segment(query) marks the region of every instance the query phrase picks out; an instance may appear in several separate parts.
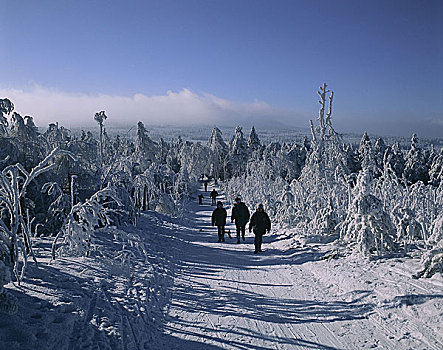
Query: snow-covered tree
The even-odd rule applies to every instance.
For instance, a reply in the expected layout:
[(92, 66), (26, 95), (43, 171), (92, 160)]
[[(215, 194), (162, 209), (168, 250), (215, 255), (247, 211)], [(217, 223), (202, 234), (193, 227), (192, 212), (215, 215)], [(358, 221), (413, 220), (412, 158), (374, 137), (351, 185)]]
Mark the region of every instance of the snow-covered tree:
[(14, 105), (9, 99), (5, 98), (4, 99), (0, 99), (0, 136), (6, 136), (8, 133), (8, 129), (9, 123), (5, 115), (9, 115), (14, 109)]
[(403, 153), (398, 142), (395, 142), (392, 146), (387, 148), (385, 157), (386, 159), (388, 155), (390, 159), (389, 163), (390, 167), (395, 171), (396, 176), (401, 179), (403, 177), (405, 166), (405, 161)]
[(104, 122), (107, 118), (105, 111), (99, 111), (101, 112), (96, 112), (94, 116), (94, 120), (99, 124), (99, 153), (100, 161), (103, 162), (104, 158)]
[(45, 148), (48, 153), (50, 150), (55, 148), (66, 149), (68, 144), (71, 140), (70, 131), (64, 127), (59, 125), (58, 123), (50, 123), (47, 129), (43, 135), (43, 139), (45, 142)]
[(204, 146), (199, 142), (193, 143), (185, 143), (181, 149), (179, 153), (179, 160), (182, 165), (181, 170), (185, 169), (192, 180), (194, 182), (201, 177), (201, 174), (209, 174), (211, 167), (211, 159), (212, 155), (210, 149)]
[(247, 144), (251, 153), (258, 152), (258, 157), (262, 146), (259, 138), (253, 125), (252, 127), (248, 138), (248, 142)]
[(243, 134), (242, 127), (237, 126), (233, 137), (230, 144), (230, 149), (228, 154), (226, 158), (225, 166), (228, 176), (240, 176), (245, 174), (248, 157), (248, 146)]
[(377, 138), (375, 143), (374, 145), (373, 154), (375, 166), (378, 172), (374, 175), (378, 175), (377, 176), (381, 173), (383, 169), (383, 165), (384, 155), (386, 151), (387, 148), (382, 138)]
[(158, 152), (158, 147), (157, 143), (152, 140), (149, 136), (148, 131), (140, 120), (137, 125), (136, 141), (135, 146), (135, 152), (136, 156), (140, 163), (144, 165), (148, 162), (152, 162), (156, 161), (156, 159)]
[(430, 167), (429, 171), (430, 183), (435, 186), (437, 186), (441, 183), (443, 182), (443, 148), (441, 148), (439, 153), (436, 153), (433, 158)]
[(359, 159), (360, 165), (362, 169), (368, 169), (372, 172), (373, 176), (376, 172), (374, 171), (375, 169), (375, 161), (373, 151), (372, 144), (368, 135), (366, 131), (362, 137), (358, 150), (359, 155)]
[(210, 175), (216, 179), (220, 178), (225, 180), (226, 175), (224, 171), (224, 162), (229, 150), (226, 144), (223, 139), (221, 130), (216, 127), (214, 127), (208, 142), (208, 148), (212, 151), (213, 155), (210, 167), (211, 167), (209, 176)]
[(17, 281), (20, 282), (24, 276), (27, 264), (27, 260), (29, 255), (36, 259), (33, 250), (32, 238), (34, 234), (32, 231), (35, 218), (30, 216), (24, 205), (29, 185), (39, 176), (55, 167), (54, 159), (59, 156), (66, 155), (75, 158), (72, 154), (55, 148), (48, 156), (29, 172), (20, 164), (12, 165), (5, 167), (0, 174), (0, 308), (12, 311), (15, 309), (14, 304), (10, 305), (11, 300), (5, 293), (3, 285), (9, 281), (10, 275), (9, 271), (13, 271)]
[(398, 248), (395, 242), (395, 229), (389, 216), (384, 210), (382, 201), (370, 193), (372, 177), (369, 169), (363, 169), (360, 173), (358, 177), (357, 185), (354, 190), (354, 199), (348, 211), (347, 217), (340, 226), (340, 242), (350, 249), (358, 252), (366, 256), (376, 253), (378, 256), (382, 256), (386, 253), (396, 251)]
[(418, 181), (423, 181), (426, 185), (429, 180), (428, 170), (423, 150), (419, 146), (419, 141), (417, 135), (413, 133), (411, 140), (411, 145), (409, 150), (406, 155), (405, 160), (405, 170), (404, 170), (406, 178), (410, 183), (415, 183)]

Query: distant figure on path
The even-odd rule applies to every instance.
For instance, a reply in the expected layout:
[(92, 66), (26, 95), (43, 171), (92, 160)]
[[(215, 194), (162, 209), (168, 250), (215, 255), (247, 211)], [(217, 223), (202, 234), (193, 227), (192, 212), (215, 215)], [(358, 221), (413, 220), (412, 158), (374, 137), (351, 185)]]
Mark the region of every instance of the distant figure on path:
[(204, 187), (206, 193), (207, 191), (208, 184), (207, 180), (204, 182)]
[(218, 242), (224, 242), (225, 225), (226, 225), (227, 212), (225, 208), (223, 208), (223, 204), (220, 200), (218, 203), (217, 201), (217, 208), (213, 211), (212, 216), (212, 226), (217, 226), (218, 232)]
[(216, 203), (216, 199), (218, 195), (218, 193), (215, 189), (215, 188), (211, 191), (210, 195), (212, 199), (212, 205), (215, 205)]
[(231, 218), (231, 222), (235, 221), (237, 236), (237, 244), (241, 243), (240, 242), (240, 231), (244, 242), (245, 238), (245, 227), (250, 217), (250, 213), (247, 207), (244, 202), (243, 203), (239, 197), (235, 198), (235, 203), (232, 209)]
[(255, 213), (252, 215), (249, 226), (249, 232), (254, 231), (255, 238), (254, 242), (255, 248), (254, 255), (261, 251), (262, 237), (266, 232), (270, 232), (271, 227), (271, 223), (270, 219), (268, 215), (264, 210), (262, 204), (259, 204), (257, 208)]
[(203, 194), (199, 194), (198, 198), (199, 202), (199, 205), (202, 205), (204, 203), (202, 202), (204, 197)]

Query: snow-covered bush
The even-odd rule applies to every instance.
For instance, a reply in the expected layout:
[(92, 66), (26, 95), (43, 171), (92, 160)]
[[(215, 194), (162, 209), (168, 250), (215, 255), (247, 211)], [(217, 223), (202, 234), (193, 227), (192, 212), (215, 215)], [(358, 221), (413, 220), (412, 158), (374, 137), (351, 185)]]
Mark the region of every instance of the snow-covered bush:
[[(3, 285), (10, 281), (10, 269), (14, 272), (16, 279), (20, 284), (26, 269), (28, 255), (30, 255), (36, 260), (32, 247), (32, 225), (34, 220), (24, 206), (28, 186), (40, 175), (52, 169), (55, 165), (54, 160), (57, 156), (66, 155), (73, 157), (70, 153), (58, 149), (54, 149), (48, 156), (29, 172), (20, 164), (12, 165), (5, 167), (0, 174), (0, 308), (12, 313), (15, 309), (14, 300), (3, 291)], [(21, 271), (19, 271), (21, 264)]]
[(423, 270), (419, 271), (416, 275), (413, 276), (414, 278), (425, 277), (425, 278), (430, 277), (437, 273), (443, 273), (443, 214), (441, 213), (433, 222), (431, 228), (431, 234), (428, 243), (434, 248), (427, 252), (426, 252), (422, 258), (422, 262), (424, 266)]
[(405, 249), (407, 249), (407, 245), (415, 241), (419, 240), (423, 240), (423, 228), (418, 222), (415, 217), (414, 211), (408, 208), (396, 207), (393, 211), (394, 223), (396, 227), (397, 236), (396, 239), (400, 242), (404, 242), (405, 246)]
[(295, 223), (296, 215), (296, 210), (294, 206), (295, 200), (290, 185), (286, 185), (278, 203), (279, 205), (277, 206), (276, 215), (279, 221), (285, 224), (291, 225)]
[[(62, 228), (53, 241), (52, 254), (54, 260), (57, 252), (61, 254), (67, 253), (79, 256), (89, 256), (94, 247), (94, 230), (100, 227), (104, 227), (116, 222), (121, 214), (115, 206), (123, 206), (117, 195), (116, 189), (111, 186), (98, 191), (83, 203), (78, 203), (73, 206)], [(57, 248), (58, 239), (62, 239), (61, 245)]]
[[(26, 267), (28, 254), (30, 254), (35, 258), (33, 254), (31, 238), (32, 238), (31, 227), (33, 220), (25, 210), (23, 206), (28, 186), (40, 175), (47, 172), (55, 167), (54, 159), (58, 156), (65, 155), (76, 158), (68, 152), (58, 149), (54, 149), (48, 156), (29, 172), (20, 164), (12, 165), (5, 168), (0, 174), (0, 239), (6, 247), (8, 254), (3, 261), (6, 266), (13, 267), (14, 274), (19, 282), (23, 278)], [(18, 271), (20, 263), (22, 265), (20, 274)]]
[(329, 236), (334, 240), (336, 232), (336, 228), (338, 221), (337, 214), (331, 201), (330, 201), (328, 206), (323, 208), (319, 209), (315, 215), (314, 219), (309, 221), (307, 225), (307, 231), (309, 235), (318, 235), (326, 237)]

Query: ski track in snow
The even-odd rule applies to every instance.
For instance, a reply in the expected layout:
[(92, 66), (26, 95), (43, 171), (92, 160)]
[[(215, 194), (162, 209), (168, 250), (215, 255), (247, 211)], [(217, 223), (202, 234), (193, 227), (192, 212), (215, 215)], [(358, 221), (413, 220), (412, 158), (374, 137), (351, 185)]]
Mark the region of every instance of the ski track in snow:
[[(49, 240), (41, 240), (35, 249), (40, 254), (39, 265), (30, 264), (26, 278), (20, 287), (10, 283), (7, 289), (19, 299), (19, 311), (13, 316), (0, 316), (0, 349), (120, 349), (124, 350), (141, 349), (442, 349), (443, 287), (441, 276), (426, 280), (412, 280), (410, 276), (418, 267), (416, 259), (395, 259), (379, 261), (365, 261), (352, 257), (328, 261), (319, 260), (326, 246), (318, 244), (294, 246), (293, 240), (285, 239), (283, 229), (264, 236), (263, 253), (254, 255), (253, 235), (247, 233), (246, 241), (236, 244), (235, 225), (228, 223), (233, 239), (226, 237), (226, 243), (217, 243), (216, 228), (210, 226), (211, 207), (208, 192), (201, 207), (191, 202), (188, 217), (181, 222), (156, 213), (143, 214), (136, 228), (127, 227), (122, 229), (141, 238), (132, 242), (130, 253), (124, 264), (98, 259), (60, 257), (54, 263), (49, 260)], [(119, 243), (111, 238), (119, 230), (109, 227), (106, 232), (99, 232), (101, 249), (106, 250)], [(229, 202), (221, 195), (222, 200), (230, 213)]]

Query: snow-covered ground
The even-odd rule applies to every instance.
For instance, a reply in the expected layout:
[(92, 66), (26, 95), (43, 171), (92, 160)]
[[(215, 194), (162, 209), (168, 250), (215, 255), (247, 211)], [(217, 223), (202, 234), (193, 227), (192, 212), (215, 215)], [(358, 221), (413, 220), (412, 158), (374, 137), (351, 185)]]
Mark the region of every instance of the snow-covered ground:
[[(414, 280), (410, 276), (420, 268), (418, 258), (367, 261), (354, 257), (328, 261), (320, 259), (329, 246), (320, 244), (306, 244), (289, 230), (275, 228), (264, 239), (263, 253), (253, 255), (253, 235), (248, 233), (245, 243), (236, 244), (233, 224), (227, 225), (234, 237), (218, 244), (216, 231), (210, 224), (211, 207), (209, 197), (205, 193), (204, 205), (190, 204), (188, 216), (180, 221), (152, 212), (142, 214), (136, 228), (130, 227), (101, 229), (97, 233), (97, 252), (90, 258), (60, 258), (50, 262), (50, 240), (42, 240), (37, 244), (38, 266), (31, 263), (21, 287), (11, 283), (5, 287), (19, 299), (19, 309), (15, 315), (0, 314), (0, 349), (265, 349), (443, 349), (443, 282), (440, 274), (429, 279)], [(124, 251), (123, 255), (116, 256), (115, 251)]]

